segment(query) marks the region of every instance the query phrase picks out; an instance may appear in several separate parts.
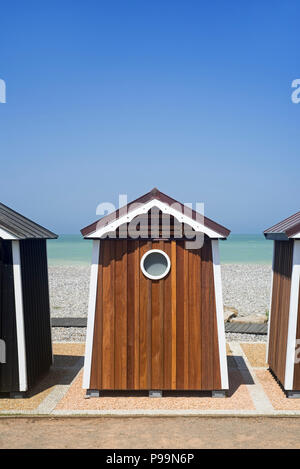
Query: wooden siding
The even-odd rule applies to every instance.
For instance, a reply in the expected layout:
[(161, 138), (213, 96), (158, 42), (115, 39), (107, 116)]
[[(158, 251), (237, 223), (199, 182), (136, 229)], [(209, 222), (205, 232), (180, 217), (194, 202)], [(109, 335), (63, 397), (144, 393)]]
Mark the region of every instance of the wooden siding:
[(12, 262), (12, 245), (11, 241), (6, 241), (0, 240), (0, 339), (4, 340), (6, 345), (6, 364), (0, 364), (0, 392), (10, 392), (19, 390), (18, 356), (17, 342), (15, 304), (14, 289), (13, 267)]
[(26, 353), (27, 375), (28, 386), (31, 387), (37, 380), (40, 376), (48, 370), (52, 362), (52, 351), (49, 298), (48, 274), (46, 244), (46, 240), (24, 240), (20, 241), (21, 269), (22, 277), (23, 304)]
[[(296, 353), (297, 362), (300, 358), (300, 354), (298, 351), (300, 347), (300, 289), (299, 288), (298, 308), (297, 326), (296, 333), (296, 340), (299, 341), (298, 344), (296, 341), (296, 346), (297, 354)], [(300, 391), (300, 363), (295, 363), (294, 368), (294, 373), (293, 390), (295, 390)]]
[[(98, 279), (90, 388), (95, 389), (120, 390), (147, 390), (151, 389), (180, 390), (206, 390), (221, 389), (219, 355), (211, 242), (207, 237), (204, 246), (201, 250), (185, 250), (185, 241), (123, 240), (101, 240)], [(169, 255), (171, 262), (171, 270), (165, 278), (155, 281), (146, 278), (140, 268), (140, 259), (148, 249), (161, 249)]]
[(271, 317), (269, 341), (268, 362), (271, 369), (275, 374), (281, 383), (284, 385), (285, 377), (286, 356), (290, 300), (291, 280), (293, 256), (293, 240), (287, 241), (275, 241), (273, 283), (271, 309)]

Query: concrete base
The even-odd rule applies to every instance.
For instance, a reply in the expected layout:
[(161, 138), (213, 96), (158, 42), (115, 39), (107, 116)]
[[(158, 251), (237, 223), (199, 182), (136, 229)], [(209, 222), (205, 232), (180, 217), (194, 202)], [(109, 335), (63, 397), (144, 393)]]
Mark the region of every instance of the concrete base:
[(212, 391), (212, 398), (225, 398), (226, 396), (226, 392), (222, 390), (214, 390), (216, 391)]
[(300, 391), (286, 391), (287, 398), (296, 399), (300, 399)]
[(86, 392), (86, 396), (87, 400), (89, 398), (100, 397), (100, 392), (99, 390), (89, 389)]
[(23, 392), (10, 392), (10, 398), (13, 399), (20, 399), (24, 398), (24, 396)]
[(162, 391), (158, 390), (150, 390), (149, 393), (149, 397), (152, 398), (162, 398)]

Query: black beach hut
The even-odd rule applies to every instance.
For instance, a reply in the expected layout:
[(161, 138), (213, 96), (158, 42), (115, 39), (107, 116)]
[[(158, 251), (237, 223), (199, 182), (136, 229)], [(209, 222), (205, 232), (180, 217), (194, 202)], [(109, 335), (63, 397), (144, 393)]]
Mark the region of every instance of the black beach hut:
[(0, 203), (0, 392), (10, 392), (15, 397), (31, 388), (39, 378), (41, 374), (47, 371), (52, 363), (52, 351), (47, 261), (46, 240), (56, 238), (56, 235)]

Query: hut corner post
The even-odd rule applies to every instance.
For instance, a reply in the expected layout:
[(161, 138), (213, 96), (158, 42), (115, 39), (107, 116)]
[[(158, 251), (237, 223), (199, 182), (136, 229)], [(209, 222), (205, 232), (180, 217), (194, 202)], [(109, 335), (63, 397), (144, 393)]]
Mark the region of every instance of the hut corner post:
[[(222, 292), (221, 268), (220, 265), (219, 244), (218, 240), (212, 239), (212, 250), (213, 268), (214, 276), (215, 298), (216, 304), (217, 326), (218, 330), (219, 350), (220, 369), (222, 390), (228, 390), (229, 387), (228, 382), (228, 372), (226, 352), (225, 334), (224, 317), (223, 297)], [(216, 397), (224, 397), (224, 393), (219, 391), (217, 392), (213, 391), (212, 395)]]
[(300, 272), (300, 240), (294, 240), (292, 276), (291, 284), (288, 331), (287, 346), (286, 360), (285, 379), (284, 387), (286, 391), (293, 391), (294, 371), (296, 342), (297, 319), (298, 317), (299, 292)]
[(93, 240), (92, 263), (91, 267), (90, 282), (89, 297), (88, 310), (87, 331), (85, 353), (84, 369), (83, 380), (83, 389), (88, 390), (87, 395), (93, 396), (89, 389), (90, 384), (92, 357), (93, 342), (94, 328), (95, 317), (96, 301), (97, 293), (98, 271), (99, 260), (100, 246), (100, 240), (96, 239), (98, 240)]
[[(19, 391), (24, 392), (28, 390), (27, 379), (26, 352), (24, 321), (23, 296), (22, 287), (21, 257), (20, 254), (20, 241), (14, 240), (12, 242), (13, 273), (14, 281), (15, 307), (16, 315), (17, 340), (18, 354), (19, 382)], [(16, 394), (19, 393), (14, 393), (13, 397), (22, 397)]]

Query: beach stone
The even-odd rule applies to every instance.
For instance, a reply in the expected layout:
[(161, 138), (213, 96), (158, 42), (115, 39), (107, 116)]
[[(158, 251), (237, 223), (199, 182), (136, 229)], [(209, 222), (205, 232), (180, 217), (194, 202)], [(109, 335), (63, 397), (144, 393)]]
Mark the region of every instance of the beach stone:
[(232, 307), (224, 306), (224, 322), (229, 322), (238, 315), (238, 313), (237, 309)]
[(267, 322), (268, 320), (267, 315), (265, 314), (254, 314), (256, 315), (251, 315), (240, 317), (239, 316), (232, 318), (233, 319), (229, 322), (235, 323), (239, 323), (243, 324), (246, 323), (259, 324), (263, 324)]

